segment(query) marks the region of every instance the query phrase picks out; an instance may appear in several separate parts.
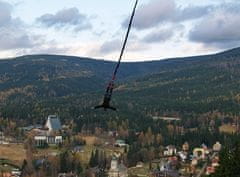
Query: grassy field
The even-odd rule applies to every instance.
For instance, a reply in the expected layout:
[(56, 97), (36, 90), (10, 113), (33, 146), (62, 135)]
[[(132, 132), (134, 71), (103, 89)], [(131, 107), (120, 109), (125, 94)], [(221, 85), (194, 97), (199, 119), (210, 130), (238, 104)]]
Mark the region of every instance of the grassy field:
[(10, 159), (10, 160), (18, 165), (21, 165), (23, 161), (26, 157), (25, 149), (24, 149), (23, 145), (10, 144), (8, 145), (0, 145), (0, 158)]
[(98, 140), (99, 139), (95, 136), (82, 136), (84, 135), (80, 136), (79, 137), (86, 141), (86, 144), (89, 145), (94, 145)]
[(233, 134), (236, 133), (237, 129), (236, 127), (228, 124), (226, 124), (221, 126), (220, 125), (219, 130), (222, 134), (223, 133)]
[(128, 170), (129, 175), (130, 177), (133, 176), (144, 177), (148, 177), (149, 175), (149, 164), (144, 164), (144, 166), (142, 167), (133, 167)]
[[(105, 151), (107, 157), (111, 157), (114, 153), (122, 153), (124, 152), (124, 148), (109, 146), (105, 146), (104, 144), (105, 140), (98, 138), (94, 136), (81, 136), (80, 138), (84, 139), (86, 141), (86, 145), (84, 147), (84, 151), (78, 153), (78, 156), (83, 164), (88, 164), (89, 161), (91, 156), (92, 152), (98, 149), (101, 151)], [(8, 144), (10, 145), (0, 145), (0, 158), (4, 158), (10, 160), (17, 165), (21, 165), (24, 159), (26, 159), (26, 152), (24, 148), (24, 145)], [(64, 149), (60, 149), (56, 147), (50, 147), (46, 149), (37, 149), (34, 153), (34, 157), (52, 156), (58, 155)], [(102, 144), (96, 146), (94, 145), (96, 142)]]
[(34, 154), (35, 157), (52, 156), (56, 156), (57, 155), (62, 151), (56, 147), (52, 147), (50, 146), (49, 148), (45, 149), (37, 149), (35, 153)]

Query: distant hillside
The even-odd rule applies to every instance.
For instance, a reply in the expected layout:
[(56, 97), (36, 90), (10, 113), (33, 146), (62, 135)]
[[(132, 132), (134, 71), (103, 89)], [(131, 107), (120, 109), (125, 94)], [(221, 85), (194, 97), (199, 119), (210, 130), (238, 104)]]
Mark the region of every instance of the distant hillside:
[[(123, 63), (119, 71), (118, 80), (116, 87), (116, 91), (113, 98), (113, 103), (126, 113), (135, 111), (141, 114), (146, 114), (146, 110), (158, 112), (170, 111), (177, 112), (190, 112), (201, 113), (216, 110), (224, 112), (239, 112), (240, 108), (240, 48), (218, 53), (220, 54), (193, 57), (179, 58), (148, 62)], [(115, 64), (116, 63), (92, 59), (66, 56), (44, 55), (28, 56), (18, 57), (14, 59), (0, 60), (0, 96), (1, 114), (6, 117), (21, 118), (41, 117), (51, 113), (58, 113), (65, 117), (69, 116), (76, 117), (96, 104), (101, 100), (107, 82), (110, 78)]]
[(126, 84), (121, 87), (121, 99), (128, 103), (132, 101), (141, 109), (162, 111), (185, 112), (203, 113), (211, 111), (230, 112), (235, 114), (239, 114), (240, 106), (240, 48), (236, 48), (219, 54), (213, 55), (194, 57), (182, 58), (157, 62), (159, 65), (165, 63), (167, 69), (162, 69), (162, 71), (157, 73), (148, 74), (135, 80), (135, 82)]

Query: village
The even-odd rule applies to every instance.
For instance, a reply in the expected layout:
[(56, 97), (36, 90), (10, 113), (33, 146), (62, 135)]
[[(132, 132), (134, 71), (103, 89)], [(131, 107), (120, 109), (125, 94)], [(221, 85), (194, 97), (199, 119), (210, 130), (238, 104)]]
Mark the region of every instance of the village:
[[(40, 168), (52, 157), (58, 156), (64, 151), (68, 151), (77, 156), (76, 156), (84, 167), (86, 176), (95, 177), (99, 176), (118, 177), (137, 176), (162, 177), (166, 176), (171, 177), (183, 177), (194, 176), (199, 177), (203, 175), (211, 175), (219, 164), (219, 158), (218, 154), (222, 146), (220, 142), (216, 142), (212, 147), (208, 147), (203, 143), (191, 150), (187, 141), (180, 147), (176, 147), (174, 144), (163, 147), (160, 158), (158, 159), (153, 159), (147, 163), (140, 161), (134, 166), (128, 167), (124, 159), (129, 148), (129, 146), (124, 139), (121, 139), (117, 131), (111, 131), (93, 135), (88, 132), (76, 134), (72, 135), (69, 129), (69, 125), (62, 125), (59, 117), (55, 115), (49, 115), (46, 120), (44, 125), (32, 125), (25, 127), (21, 127), (21, 131), (25, 135), (26, 139), (21, 140), (17, 140), (13, 137), (5, 137), (4, 133), (0, 131), (0, 177), (20, 177), (24, 168), (24, 161), (29, 159), (34, 160), (36, 166)], [(104, 152), (105, 163), (103, 168), (99, 161), (93, 162), (94, 157), (99, 156), (100, 152)], [(58, 177), (75, 177), (80, 176), (73, 172), (68, 172), (64, 173), (57, 173)]]

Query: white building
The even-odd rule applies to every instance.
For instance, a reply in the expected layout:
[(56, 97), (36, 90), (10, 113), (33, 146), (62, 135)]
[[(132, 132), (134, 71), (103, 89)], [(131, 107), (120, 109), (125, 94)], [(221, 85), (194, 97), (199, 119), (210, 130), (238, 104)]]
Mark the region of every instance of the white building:
[(0, 131), (0, 144), (4, 144), (5, 137), (3, 132)]
[(115, 144), (113, 144), (117, 147), (123, 147), (127, 146), (127, 145), (124, 140), (116, 140)]
[(45, 135), (44, 135), (38, 135), (34, 136), (34, 138), (35, 146), (40, 147), (42, 147), (46, 145), (58, 145), (62, 143), (63, 141), (63, 140), (62, 136)]
[(61, 125), (60, 119), (55, 115), (49, 115), (47, 119), (47, 121), (45, 125), (45, 128), (48, 128), (48, 131), (51, 132), (55, 132), (61, 130), (62, 126)]
[(186, 153), (182, 151), (178, 152), (178, 154), (181, 159), (181, 161), (185, 162), (187, 159), (187, 153)]
[(221, 150), (222, 145), (218, 142), (216, 142), (213, 146), (213, 151), (218, 152)]
[(56, 115), (49, 115), (45, 124), (44, 129), (38, 128), (32, 130), (36, 133), (35, 134), (34, 138), (35, 146), (40, 147), (42, 147), (48, 145), (58, 145), (62, 143), (63, 142), (63, 138), (60, 133), (61, 127), (62, 129), (61, 123), (59, 119)]
[(121, 163), (121, 164), (118, 163), (118, 159), (114, 157), (113, 158), (111, 162), (111, 167), (108, 172), (108, 177), (128, 177), (128, 171), (126, 167), (125, 168), (124, 164)]
[(164, 151), (164, 156), (171, 156), (176, 155), (177, 151), (176, 147), (172, 145), (169, 145), (169, 147), (168, 145)]
[(193, 152), (193, 156), (198, 159), (205, 159), (206, 157), (206, 153), (207, 155), (206, 150), (207, 149), (201, 148), (194, 148)]
[(182, 150), (185, 151), (189, 151), (189, 146), (188, 142), (185, 142), (182, 146)]

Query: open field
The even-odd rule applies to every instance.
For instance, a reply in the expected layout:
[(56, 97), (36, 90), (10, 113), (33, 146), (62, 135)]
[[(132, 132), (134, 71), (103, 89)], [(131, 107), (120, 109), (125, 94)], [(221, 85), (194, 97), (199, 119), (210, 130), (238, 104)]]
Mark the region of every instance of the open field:
[(37, 157), (50, 156), (54, 156), (58, 155), (61, 151), (61, 150), (55, 147), (50, 147), (46, 149), (37, 149), (35, 153), (33, 154)]
[(23, 160), (24, 159), (26, 158), (26, 154), (25, 152), (24, 145), (20, 144), (22, 145), (14, 144), (10, 144), (8, 145), (0, 145), (0, 158), (3, 158), (8, 159), (17, 164), (17, 165), (21, 165)]
[(220, 125), (219, 130), (222, 134), (223, 133), (233, 134), (236, 133), (237, 129), (236, 127), (228, 124), (226, 124), (221, 126)]
[(149, 175), (149, 164), (144, 164), (144, 166), (142, 167), (133, 167), (129, 169), (129, 172), (130, 176), (135, 176), (144, 177), (148, 177)]
[(85, 142), (86, 140), (86, 145), (94, 145), (98, 140), (99, 139), (95, 136), (92, 136), (88, 135), (90, 136), (86, 135), (79, 135), (78, 137), (84, 140)]

